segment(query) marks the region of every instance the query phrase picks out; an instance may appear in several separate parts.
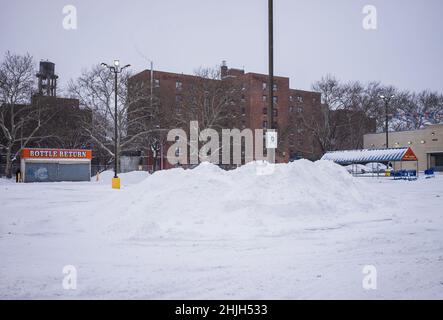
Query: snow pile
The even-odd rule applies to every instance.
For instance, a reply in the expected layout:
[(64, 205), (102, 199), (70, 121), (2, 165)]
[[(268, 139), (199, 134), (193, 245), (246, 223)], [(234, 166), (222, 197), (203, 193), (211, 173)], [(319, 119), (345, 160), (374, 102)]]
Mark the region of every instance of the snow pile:
[[(149, 173), (145, 171), (131, 171), (133, 172), (121, 173), (118, 175), (121, 180), (121, 186), (136, 184), (145, 179), (149, 176)], [(97, 181), (97, 176), (93, 176), (90, 180), (95, 183), (107, 184), (111, 185), (112, 181), (112, 179), (114, 176), (114, 171), (112, 170), (106, 170), (108, 171), (101, 172)]]
[(16, 183), (15, 178), (13, 179), (6, 178), (4, 177), (0, 177), (0, 185), (3, 184), (7, 184)]
[(376, 203), (376, 194), (368, 184), (353, 177), (344, 168), (329, 161), (310, 162), (304, 159), (288, 164), (278, 164), (274, 166), (274, 171), (267, 175), (257, 174), (263, 165), (259, 163), (251, 163), (232, 171), (225, 171), (212, 164), (204, 163), (192, 170), (174, 169), (157, 172), (138, 184), (116, 194), (113, 201), (107, 205), (105, 221), (99, 224), (106, 226), (105, 234), (135, 240), (152, 238), (189, 239), (225, 239), (288, 235), (310, 225), (323, 224), (328, 221), (336, 223), (350, 214), (367, 220)]

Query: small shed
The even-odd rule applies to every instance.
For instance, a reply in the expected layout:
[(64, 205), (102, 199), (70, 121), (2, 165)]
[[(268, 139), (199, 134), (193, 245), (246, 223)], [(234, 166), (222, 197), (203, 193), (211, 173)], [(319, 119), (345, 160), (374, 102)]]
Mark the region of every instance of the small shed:
[[(404, 148), (370, 149), (353, 150), (335, 151), (327, 152), (320, 160), (331, 160), (340, 165), (356, 167), (359, 165), (372, 164), (372, 165), (382, 163), (386, 165), (390, 163), (395, 167), (396, 163), (400, 165), (400, 170), (402, 170), (403, 162), (415, 162), (416, 166), (416, 172), (418, 175), (418, 159), (411, 148), (406, 147)], [(374, 173), (375, 169), (371, 171)]]
[(72, 181), (90, 181), (92, 152), (91, 150), (54, 149), (30, 148), (22, 149), (21, 158), (21, 171), (24, 182), (49, 182)]

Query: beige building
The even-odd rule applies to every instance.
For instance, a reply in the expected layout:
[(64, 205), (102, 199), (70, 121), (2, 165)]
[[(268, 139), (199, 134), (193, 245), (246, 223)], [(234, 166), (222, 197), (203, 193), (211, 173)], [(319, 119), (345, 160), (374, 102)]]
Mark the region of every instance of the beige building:
[[(443, 171), (443, 124), (439, 124), (437, 125), (431, 125), (419, 130), (395, 132), (389, 132), (389, 148), (402, 147), (410, 147), (418, 158), (419, 168), (422, 171), (433, 167), (437, 171)], [(386, 148), (386, 133), (379, 133), (377, 134), (368, 134), (364, 135), (364, 148), (370, 149), (373, 148)], [(407, 167), (416, 165), (411, 164), (407, 164)]]

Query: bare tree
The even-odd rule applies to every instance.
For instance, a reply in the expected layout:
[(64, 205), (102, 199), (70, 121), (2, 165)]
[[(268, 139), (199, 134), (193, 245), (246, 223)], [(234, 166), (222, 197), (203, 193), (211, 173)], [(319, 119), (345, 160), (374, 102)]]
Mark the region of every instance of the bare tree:
[(410, 101), (409, 92), (400, 92), (395, 88), (391, 86), (384, 86), (378, 82), (370, 82), (366, 84), (362, 84), (357, 81), (342, 83), (333, 76), (327, 76), (313, 84), (313, 90), (320, 92), (322, 95), (323, 106), (312, 118), (304, 119), (305, 126), (311, 130), (316, 138), (323, 152), (330, 150), (343, 149), (357, 149), (363, 147), (363, 138), (364, 134), (374, 131), (383, 131), (385, 124), (385, 106), (379, 95), (395, 95), (396, 98), (391, 101), (388, 110), (388, 115), (391, 120), (390, 125), (390, 130), (396, 130), (404, 125), (404, 121), (395, 118), (396, 111), (406, 107)]
[(38, 103), (53, 117), (39, 129), (38, 136), (45, 138), (38, 138), (33, 140), (32, 146), (43, 147), (55, 147), (69, 149), (75, 149), (90, 148), (91, 140), (87, 133), (82, 127), (83, 122), (89, 123), (93, 120), (90, 110), (80, 107), (76, 99), (57, 98), (50, 96), (35, 96), (33, 101)]
[(182, 127), (188, 127), (190, 121), (198, 121), (200, 130), (209, 128), (219, 130), (226, 128), (240, 127), (241, 123), (241, 109), (240, 105), (241, 97), (241, 83), (235, 78), (229, 78), (221, 80), (220, 72), (220, 68), (199, 68), (195, 73), (196, 77), (186, 86), (181, 89), (181, 94), (176, 96), (175, 107), (175, 118), (178, 125)]
[(442, 95), (440, 95), (436, 92), (425, 90), (417, 94), (415, 93), (404, 92), (397, 100), (402, 101), (396, 108), (394, 117), (395, 129), (398, 130), (414, 130), (419, 129), (428, 124), (436, 124), (443, 120), (443, 100)]
[(328, 75), (312, 85), (312, 90), (321, 93), (322, 103), (320, 110), (314, 110), (309, 119), (305, 117), (302, 118), (304, 127), (311, 131), (323, 152), (336, 149), (337, 139), (336, 135), (337, 129), (334, 121), (332, 121), (333, 114), (333, 110), (343, 109), (344, 107), (343, 99), (344, 95), (344, 91), (342, 85), (338, 79), (330, 75)]
[[(117, 138), (117, 152), (132, 151), (150, 133), (156, 128), (153, 124), (158, 107), (157, 103), (153, 103), (148, 94), (143, 89), (141, 85), (136, 83), (129, 85), (128, 80), (131, 75), (129, 72), (123, 72), (118, 79), (118, 101), (117, 114), (115, 114), (114, 90), (114, 77), (108, 70), (100, 66), (96, 66), (91, 69), (84, 71), (80, 77), (74, 81), (71, 80), (68, 86), (68, 90), (71, 96), (79, 99), (81, 106), (91, 111), (93, 119), (86, 117), (83, 122), (83, 128), (90, 137), (95, 145), (101, 150), (106, 152), (111, 158), (115, 158), (114, 149), (114, 141)], [(117, 123), (118, 137), (114, 137), (114, 120), (117, 119)], [(130, 89), (131, 94), (128, 93)]]
[(342, 109), (333, 112), (333, 122), (335, 123), (337, 131), (337, 149), (359, 149), (363, 147), (363, 138), (364, 134), (376, 130), (377, 126), (377, 120), (384, 119), (384, 108), (379, 96), (386, 89), (381, 86), (379, 82), (370, 82), (364, 85), (357, 81), (342, 84)]
[(25, 148), (32, 140), (42, 137), (37, 137), (38, 130), (48, 121), (50, 116), (44, 111), (44, 107), (39, 104), (31, 105), (30, 102), (35, 81), (34, 63), (33, 58), (29, 54), (21, 55), (10, 53), (8, 50), (0, 66), (0, 127), (2, 134), (0, 138), (0, 147), (6, 150), (6, 160), (5, 173), (7, 177), (11, 177), (12, 160), (13, 162), (24, 147)]

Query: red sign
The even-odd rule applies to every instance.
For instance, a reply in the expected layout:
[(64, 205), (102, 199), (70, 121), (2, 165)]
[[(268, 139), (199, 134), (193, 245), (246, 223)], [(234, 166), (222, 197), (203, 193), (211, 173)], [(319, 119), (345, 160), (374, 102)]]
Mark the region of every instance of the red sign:
[(417, 157), (416, 156), (412, 150), (413, 149), (409, 148), (408, 149), (402, 159), (404, 161), (417, 161)]
[(28, 148), (22, 150), (22, 158), (53, 159), (92, 159), (92, 150), (72, 149), (52, 149)]

